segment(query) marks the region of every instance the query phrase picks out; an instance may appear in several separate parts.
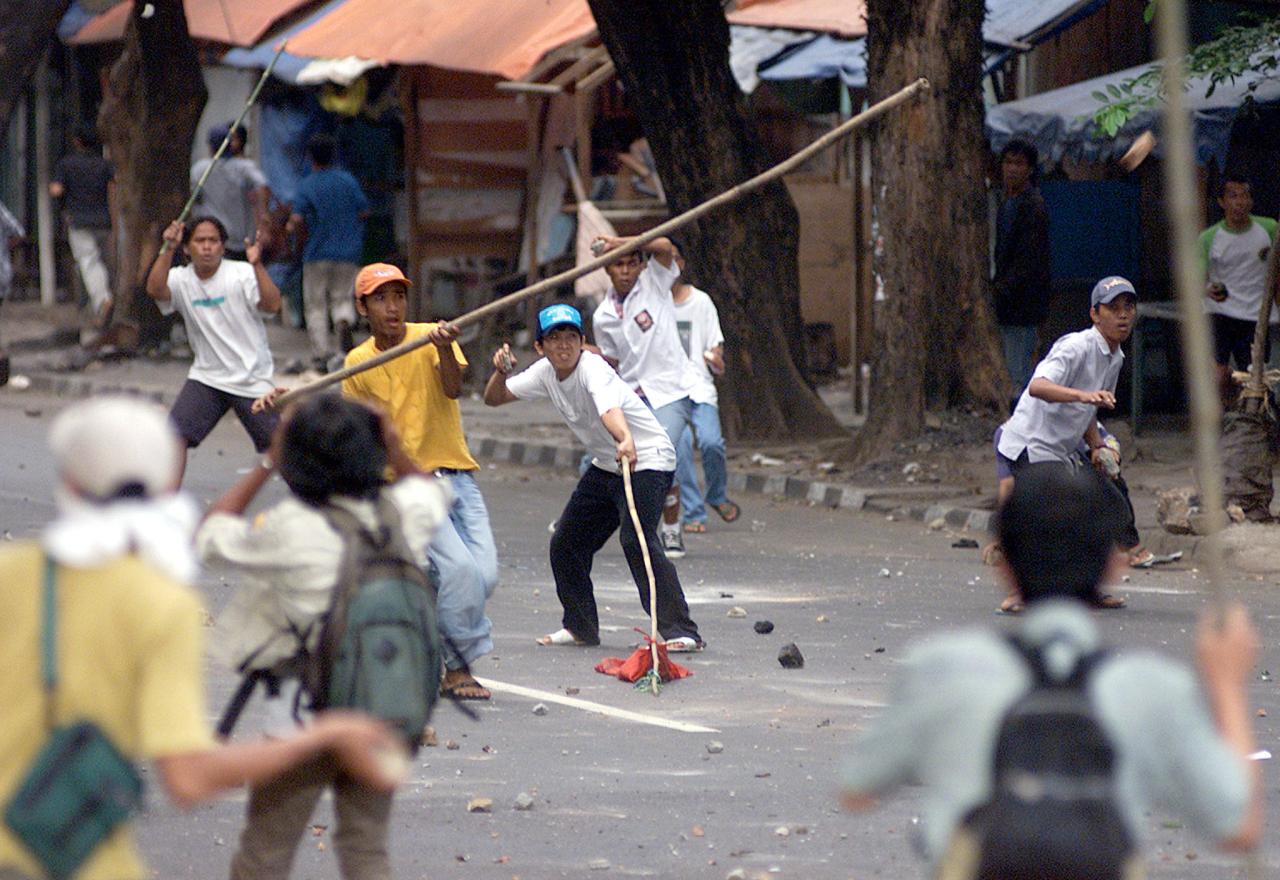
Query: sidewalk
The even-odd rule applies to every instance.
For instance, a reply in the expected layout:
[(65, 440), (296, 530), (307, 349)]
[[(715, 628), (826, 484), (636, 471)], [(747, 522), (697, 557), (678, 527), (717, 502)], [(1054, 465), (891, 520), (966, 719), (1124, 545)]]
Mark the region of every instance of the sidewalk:
[[(897, 448), (883, 460), (849, 473), (834, 462), (842, 442), (729, 449), (730, 492), (781, 498), (834, 508), (875, 511), (898, 519), (915, 519), (934, 529), (968, 533), (979, 540), (990, 530), (995, 484), (989, 433), (996, 427), (983, 419), (958, 415), (944, 423), (932, 418), (925, 435)], [(34, 302), (6, 303), (0, 330), (13, 358), (12, 374), (30, 379), (30, 391), (73, 397), (127, 391), (170, 404), (188, 373), (189, 353), (177, 351), (171, 356), (85, 361), (75, 341), (75, 314), (63, 306), (48, 313)], [(459, 400), (472, 453), (482, 460), (574, 470), (583, 454), (574, 437), (548, 406), (523, 401), (496, 409), (484, 406), (477, 391)], [(1144, 542), (1157, 554), (1181, 550), (1190, 558), (1200, 539), (1166, 534), (1155, 522), (1156, 496), (1160, 491), (1193, 483), (1189, 442), (1180, 432), (1146, 431), (1135, 446), (1124, 423), (1109, 426), (1120, 437), (1126, 457), (1125, 469)], [(309, 359), (305, 333), (269, 323), (268, 335), (278, 368), (296, 358)], [(820, 395), (843, 424), (855, 429), (863, 418), (854, 414), (848, 385), (843, 382), (820, 388)], [(295, 376), (276, 375), (279, 385), (294, 387), (317, 376), (313, 372)], [(527, 365), (535, 355), (521, 351), (520, 364)], [(4, 396), (23, 393), (11, 387), (0, 390)]]

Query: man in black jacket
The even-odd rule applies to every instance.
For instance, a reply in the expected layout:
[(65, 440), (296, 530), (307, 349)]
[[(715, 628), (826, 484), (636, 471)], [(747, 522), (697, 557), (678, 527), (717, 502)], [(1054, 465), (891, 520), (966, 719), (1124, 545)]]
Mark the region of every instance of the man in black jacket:
[(997, 217), (993, 286), (994, 302), (1007, 366), (1013, 385), (1014, 403), (1030, 379), (1037, 340), (1036, 327), (1046, 316), (1050, 294), (1050, 253), (1047, 212), (1042, 196), (1030, 183), (1039, 158), (1035, 147), (1025, 141), (1014, 139), (1001, 152), (1002, 197)]

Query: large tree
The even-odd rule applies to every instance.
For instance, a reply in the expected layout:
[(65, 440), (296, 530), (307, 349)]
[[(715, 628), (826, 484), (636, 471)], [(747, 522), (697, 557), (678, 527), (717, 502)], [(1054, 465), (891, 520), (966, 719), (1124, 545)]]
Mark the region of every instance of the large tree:
[(70, 4), (70, 0), (0, 0), (0, 70), (5, 72), (0, 79), (0, 131), (7, 131), (10, 116), (17, 105), (40, 62), (60, 20)]
[[(756, 440), (810, 439), (839, 434), (842, 429), (803, 376), (804, 336), (799, 304), (798, 216), (783, 182), (777, 183), (687, 228), (679, 236), (695, 283), (707, 289), (717, 304), (728, 341), (726, 387), (720, 402), (726, 429), (733, 437)], [(768, 160), (728, 64), (729, 29), (719, 0), (588, 0), (593, 15), (650, 144), (672, 212), (681, 212), (767, 168)]]
[(855, 439), (853, 459), (860, 461), (876, 457), (896, 441), (921, 432), (927, 410), (967, 405), (996, 411), (1011, 394), (998, 345), (994, 315), (987, 298), (987, 210), (982, 95), (982, 3), (969, 0), (870, 0), (868, 7), (868, 79), (871, 101), (879, 101), (921, 76), (929, 78), (933, 93), (902, 111), (886, 115), (874, 124), (871, 167), (876, 216), (882, 245), (875, 265), (885, 293), (876, 316), (868, 421)]
[(124, 348), (131, 348), (140, 340), (146, 344), (151, 331), (159, 328), (159, 313), (144, 293), (145, 276), (157, 253), (162, 229), (181, 212), (188, 191), (190, 149), (207, 94), (194, 41), (189, 37), (182, 0), (153, 0), (135, 4), (125, 31), (123, 51), (110, 72), (107, 93), (99, 113), (98, 126), (108, 146), (115, 169), (122, 232), (112, 324), (113, 339)]

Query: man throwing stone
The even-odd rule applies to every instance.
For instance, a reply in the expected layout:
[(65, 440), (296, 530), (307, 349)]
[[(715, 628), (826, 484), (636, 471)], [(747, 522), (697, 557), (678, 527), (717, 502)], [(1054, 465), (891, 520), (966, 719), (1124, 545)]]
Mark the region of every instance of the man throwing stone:
[[(625, 255), (605, 268), (613, 286), (593, 315), (593, 332), (601, 353), (617, 370), (623, 380), (647, 402), (675, 446), (686, 428), (693, 428), (691, 394), (698, 381), (680, 340), (671, 289), (679, 274), (674, 261), (675, 248), (669, 239), (659, 238), (645, 245), (641, 252)], [(680, 523), (680, 487), (673, 483), (666, 498), (662, 529), (662, 543), (668, 557), (679, 558), (685, 555)], [(602, 253), (624, 246), (631, 239), (607, 237), (597, 240)]]
[[(1111, 276), (1098, 281), (1091, 293), (1092, 328), (1062, 336), (1037, 366), (1010, 419), (1003, 426), (997, 450), (1001, 465), (1006, 466), (1016, 482), (1020, 470), (1032, 463), (1051, 462), (1070, 469), (1079, 465), (1076, 449), (1082, 438), (1088, 446), (1091, 463), (1100, 470), (1105, 470), (1113, 453), (1105, 444), (1098, 429), (1098, 408), (1115, 409), (1115, 389), (1124, 357), (1120, 346), (1130, 336), (1137, 313), (1137, 294), (1131, 282), (1119, 276)], [(1118, 608), (1125, 604), (1121, 598), (1105, 595), (1098, 600), (1103, 607)], [(1006, 611), (1018, 603), (1006, 600)], [(1117, 496), (1120, 491), (1107, 481)]]
[(405, 323), (409, 281), (395, 265), (376, 263), (362, 268), (355, 279), (356, 309), (367, 318), (373, 335), (345, 357), (346, 367), (355, 366), (408, 340), (429, 336), (433, 343), (343, 381), (343, 394), (370, 403), (389, 414), (411, 460), (423, 471), (449, 480), (455, 497), (449, 515), (432, 541), (429, 560), (438, 568), (440, 587), (437, 610), (440, 628), (452, 643), (446, 646), (446, 671), (441, 690), (459, 699), (489, 699), (491, 693), (474, 679), (469, 668), (476, 659), (492, 651), (491, 624), (484, 608), (498, 581), (497, 555), (486, 506), (474, 477), (479, 466), (468, 451), (457, 400), (462, 390), (462, 369), (468, 364), (456, 342), (457, 330), (443, 323)]
[[(281, 302), (280, 292), (262, 265), (260, 240), (244, 241), (247, 262), (223, 259), (228, 235), (222, 223), (214, 217), (199, 217), (187, 226), (176, 220), (163, 233), (169, 249), (158, 256), (147, 277), (146, 291), (164, 314), (180, 313), (194, 354), (193, 364), (170, 415), (185, 444), (178, 479), (186, 469), (186, 450), (199, 446), (229, 409), (234, 411), (260, 454), (269, 448), (277, 417), (273, 412), (252, 412), (254, 399), (272, 390), (274, 365), (261, 315), (277, 313)], [(180, 268), (172, 268), (173, 252), (180, 245), (191, 262)]]

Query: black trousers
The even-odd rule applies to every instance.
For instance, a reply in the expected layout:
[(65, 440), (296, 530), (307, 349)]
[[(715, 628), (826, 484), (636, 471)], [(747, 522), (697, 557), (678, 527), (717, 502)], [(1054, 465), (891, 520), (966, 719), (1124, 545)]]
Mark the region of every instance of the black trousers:
[[(622, 476), (591, 466), (586, 470), (560, 516), (550, 544), (550, 561), (559, 599), (564, 610), (562, 625), (579, 639), (594, 644), (599, 644), (599, 623), (591, 576), (594, 556), (620, 527), (620, 541), (645, 611), (649, 613), (649, 589), (640, 543), (628, 512)], [(687, 636), (701, 642), (696, 625), (692, 620), (674, 565), (666, 556), (657, 533), (665, 497), (672, 482), (673, 472), (645, 470), (632, 472), (633, 494), (656, 581), (658, 631), (664, 640)]]

